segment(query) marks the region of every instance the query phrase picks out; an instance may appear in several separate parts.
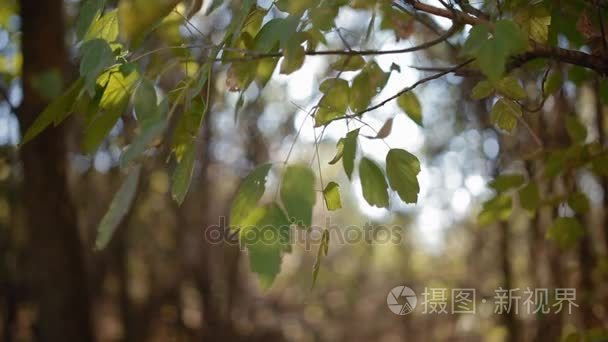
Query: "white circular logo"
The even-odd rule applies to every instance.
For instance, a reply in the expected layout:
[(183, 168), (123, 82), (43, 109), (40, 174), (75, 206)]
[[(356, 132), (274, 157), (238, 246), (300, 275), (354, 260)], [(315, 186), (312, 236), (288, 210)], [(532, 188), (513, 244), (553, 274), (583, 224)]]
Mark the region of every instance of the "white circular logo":
[(390, 310), (394, 313), (398, 315), (405, 315), (411, 313), (415, 309), (417, 302), (417, 297), (415, 293), (411, 288), (404, 286), (397, 286), (390, 290), (387, 296), (387, 305)]

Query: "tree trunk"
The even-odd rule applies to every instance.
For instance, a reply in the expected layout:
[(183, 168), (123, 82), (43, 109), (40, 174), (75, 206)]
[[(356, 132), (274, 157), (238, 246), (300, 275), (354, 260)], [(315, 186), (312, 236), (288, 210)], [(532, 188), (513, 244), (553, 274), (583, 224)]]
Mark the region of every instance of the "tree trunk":
[[(508, 222), (502, 222), (499, 224), (500, 232), (500, 242), (499, 240), (500, 247), (501, 267), (503, 275), (503, 280), (504, 288), (508, 290), (513, 289), (513, 274), (510, 261), (510, 231)], [(508, 335), (505, 340), (514, 342), (519, 340), (519, 327), (516, 316), (515, 307), (512, 307), (507, 313), (503, 315), (503, 322), (507, 329)]]
[[(62, 126), (46, 131), (22, 148), (21, 155), (24, 171), (24, 191), (29, 241), (29, 257), (32, 279), (32, 286), (39, 310), (39, 335), (41, 341), (92, 341), (92, 334), (84, 262), (79, 238), (76, 212), (68, 192), (67, 181), (67, 153)], [(63, 10), (61, 0), (21, 0), (20, 5), (21, 11), (23, 67), (22, 73), (23, 101), (19, 111), (19, 121), (23, 133), (49, 103), (33, 89), (32, 82), (37, 75), (54, 70), (64, 75), (67, 57), (64, 41)]]

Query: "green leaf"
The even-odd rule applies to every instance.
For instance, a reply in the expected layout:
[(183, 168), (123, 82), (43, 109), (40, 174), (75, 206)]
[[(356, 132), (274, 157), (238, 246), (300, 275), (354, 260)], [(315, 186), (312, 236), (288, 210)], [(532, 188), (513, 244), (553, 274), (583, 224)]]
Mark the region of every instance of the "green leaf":
[(314, 116), (315, 120), (315, 124), (314, 127), (319, 127), (324, 126), (345, 115), (345, 112), (337, 111), (329, 108), (323, 107), (318, 107), (317, 111), (316, 111)]
[(112, 50), (107, 41), (100, 39), (94, 39), (86, 42), (80, 47), (81, 58), (80, 67), (80, 75), (85, 79), (85, 83), (84, 87), (92, 97), (94, 95), (97, 78), (103, 71), (115, 63), (115, 58)]
[(464, 51), (473, 56), (477, 55), (482, 46), (486, 44), (488, 39), (489, 34), (489, 30), (487, 26), (479, 24), (474, 26), (470, 31), (469, 35), (463, 47)]
[(267, 175), (271, 167), (271, 164), (263, 164), (251, 172), (248, 176), (244, 178), (239, 187), (232, 203), (232, 207), (230, 213), (230, 226), (234, 228), (240, 227), (242, 224), (257, 206), (258, 202), (264, 193)]
[(525, 51), (527, 47), (527, 37), (518, 27), (515, 23), (509, 20), (497, 20), (494, 33), (490, 38), (488, 28), (482, 25), (476, 25), (472, 30), (464, 46), (464, 49), (468, 55), (476, 58), (480, 69), (491, 81), (499, 81), (505, 70), (505, 65), (508, 57), (514, 54)]
[(528, 38), (514, 22), (510, 20), (503, 19), (496, 22), (496, 26), (494, 36), (496, 47), (503, 51), (506, 56), (525, 51), (528, 45), (527, 40)]
[(206, 105), (200, 98), (196, 98), (190, 103), (190, 107), (184, 112), (182, 114), (173, 133), (173, 138), (172, 147), (178, 161), (181, 160), (182, 155), (189, 145), (193, 144), (203, 123), (206, 110)]
[(356, 155), (357, 147), (357, 140), (359, 132), (359, 128), (349, 132), (345, 137), (341, 139), (344, 145), (343, 157), (342, 158), (344, 170), (350, 181), (354, 167), (354, 163)]
[(291, 14), (302, 14), (306, 9), (311, 8), (316, 8), (316, 0), (301, 0), (297, 1), (289, 0), (276, 0), (275, 4), (277, 8), (284, 12), (287, 12)]
[(108, 210), (102, 219), (98, 227), (98, 231), (95, 243), (96, 250), (101, 250), (105, 248), (117, 228), (129, 210), (135, 197), (141, 171), (141, 167), (137, 166), (131, 170), (114, 196)]
[(118, 15), (121, 33), (125, 40), (140, 43), (144, 36), (160, 23), (162, 19), (166, 17), (175, 7), (181, 1), (177, 0), (158, 0), (154, 1), (142, 0), (120, 0), (118, 4)]
[(188, 146), (181, 159), (175, 169), (172, 176), (171, 193), (174, 200), (180, 205), (182, 204), (188, 191), (192, 177), (196, 158), (195, 153), (195, 147), (193, 144)]
[(365, 60), (362, 56), (356, 55), (353, 56), (347, 55), (341, 57), (333, 63), (331, 65), (332, 69), (339, 71), (353, 71), (361, 69), (365, 64)]
[(560, 217), (555, 220), (552, 225), (547, 231), (546, 236), (547, 239), (555, 241), (561, 248), (566, 249), (573, 247), (585, 234), (585, 230), (577, 219), (569, 217)]
[[(251, 20), (251, 16), (257, 16), (257, 12), (260, 10), (256, 4), (256, 2), (251, 0), (243, 0), (240, 4), (240, 10), (236, 11), (233, 19), (227, 30), (226, 35), (226, 39), (227, 41), (230, 34), (231, 37), (229, 46), (234, 47), (241, 36), (239, 33), (245, 31), (246, 33), (249, 25), (245, 25), (246, 21)], [(254, 21), (257, 24), (257, 20)], [(257, 27), (253, 26), (255, 27), (257, 32)], [(253, 35), (250, 31), (249, 33)]]
[(85, 35), (89, 29), (94, 20), (99, 16), (104, 7), (105, 0), (87, 0), (82, 3), (76, 24), (76, 32), (78, 39), (82, 39)]
[(510, 133), (512, 133), (517, 125), (517, 119), (522, 116), (522, 111), (520, 106), (515, 102), (511, 100), (505, 99), (499, 99), (495, 104), (491, 112), (491, 117), (492, 123), (496, 125), (499, 128)]
[(75, 101), (84, 85), (84, 78), (80, 78), (72, 84), (63, 94), (50, 103), (36, 119), (28, 129), (24, 135), (22, 145), (27, 143), (39, 134), (52, 123), (57, 125), (70, 114)]
[(336, 147), (336, 153), (332, 160), (328, 163), (331, 165), (333, 165), (336, 163), (342, 158), (344, 150), (344, 143), (343, 139), (340, 139), (337, 144)]
[(496, 85), (497, 91), (506, 97), (515, 100), (522, 100), (526, 98), (526, 93), (523, 88), (515, 77), (510, 76), (506, 76), (499, 81)]
[(127, 107), (130, 93), (139, 76), (136, 71), (125, 70), (126, 75), (116, 69), (110, 69), (99, 77), (97, 84), (105, 87), (103, 94), (99, 102), (99, 111), (90, 121), (87, 126), (83, 143), (83, 148), (86, 153), (92, 152), (98, 148), (114, 126)]
[(378, 94), (382, 91), (389, 79), (390, 73), (384, 72), (376, 62), (376, 61), (372, 60), (366, 64), (362, 71), (368, 74), (369, 78), (369, 82), (371, 91), (374, 96)]
[(568, 115), (566, 118), (566, 127), (568, 134), (574, 143), (578, 143), (579, 144), (583, 143), (586, 139), (587, 135), (587, 130), (585, 126), (581, 123), (575, 115)]
[(524, 184), (525, 178), (523, 175), (517, 174), (505, 174), (497, 177), (489, 183), (489, 186), (496, 190), (498, 192), (503, 192), (513, 188), (517, 188)]
[(303, 64), (305, 57), (305, 51), (303, 47), (298, 43), (294, 40), (293, 42), (288, 44), (285, 52), (285, 56), (282, 61), (280, 69), (280, 74), (290, 74), (295, 71), (301, 68)]
[(310, 227), (312, 220), (312, 212), (316, 199), (315, 188), (315, 175), (308, 167), (302, 166), (290, 166), (286, 168), (280, 190), (281, 199), (289, 217), (290, 222), (293, 222), (300, 226)]
[(157, 97), (155, 88), (153, 83), (147, 79), (143, 79), (135, 91), (133, 101), (133, 105), (137, 119), (140, 123), (140, 125), (145, 126), (149, 123), (155, 123), (158, 121), (160, 112), (157, 102)]
[(422, 110), (421, 105), (416, 95), (412, 91), (408, 91), (398, 97), (397, 102), (400, 108), (416, 123), (422, 127)]
[(502, 54), (500, 50), (495, 48), (492, 44), (486, 44), (481, 47), (477, 56), (477, 62), (481, 70), (490, 80), (495, 81), (501, 77), (505, 70), (506, 56)]
[(323, 2), (322, 6), (314, 7), (310, 10), (310, 14), (312, 21), (314, 27), (322, 31), (330, 30), (333, 26), (334, 20), (338, 13), (338, 7), (330, 5), (329, 2)]
[[(125, 167), (132, 161), (139, 157), (145, 150), (151, 142), (160, 137), (165, 130), (167, 123), (165, 115), (168, 111), (168, 100), (166, 97), (159, 107), (155, 105), (153, 108), (140, 108), (138, 118), (140, 121), (140, 132), (123, 153), (120, 158), (120, 166)], [(140, 93), (145, 91), (142, 87), (143, 83), (138, 89)], [(151, 110), (153, 113), (146, 113), (147, 110)], [(149, 95), (139, 95), (147, 98)], [(154, 102), (156, 97), (154, 93)], [(182, 161), (178, 158), (178, 162)], [(138, 97), (136, 92), (136, 98)]]
[(120, 109), (116, 109), (104, 111), (97, 113), (91, 122), (86, 128), (83, 144), (83, 149), (85, 153), (91, 153), (95, 151), (107, 136), (122, 114), (124, 108)]
[(420, 189), (417, 176), (420, 172), (420, 163), (417, 157), (410, 153), (402, 149), (392, 149), (387, 153), (386, 162), (387, 176), (391, 187), (405, 203), (416, 203)]
[[(408, 39), (415, 31), (415, 27), (414, 23), (416, 22), (415, 18), (410, 14), (397, 9), (390, 6), (390, 3), (384, 3), (382, 16), (382, 20), (380, 26), (381, 30), (393, 30), (397, 42), (401, 39)], [(360, 1), (369, 5), (373, 5), (373, 2)]]
[(319, 105), (320, 107), (328, 109), (342, 113), (345, 113), (348, 107), (349, 101), (349, 94), (350, 90), (347, 82), (343, 80), (339, 81), (336, 81), (331, 84), (331, 87), (326, 88), (325, 96), (320, 100)]
[(503, 194), (501, 194), (483, 203), (482, 209), (477, 218), (479, 224), (482, 226), (488, 225), (500, 221), (504, 221), (508, 220), (511, 214), (512, 208), (512, 200), (510, 196)]
[(132, 69), (124, 65), (120, 69), (116, 68), (113, 68), (103, 73), (97, 81), (98, 86), (102, 86), (104, 89), (103, 94), (99, 102), (100, 109), (116, 109), (121, 108), (127, 105), (133, 88), (139, 78), (139, 74), (136, 69)]
[(348, 83), (346, 80), (339, 78), (328, 78), (323, 81), (319, 86), (319, 91), (324, 94), (331, 94), (332, 90), (332, 89), (336, 89), (336, 88), (341, 90), (348, 89)]
[(317, 279), (321, 261), (323, 256), (327, 256), (330, 236), (328, 229), (324, 229), (322, 235), (315, 262), (313, 266), (313, 270), (312, 279), (311, 289), (314, 288)]
[(344, 116), (348, 107), (349, 97), (349, 91), (348, 82), (336, 79), (330, 83), (323, 83), (323, 88), (326, 92), (319, 102), (319, 107), (315, 114), (315, 127), (319, 127), (327, 124), (340, 117)]
[(523, 208), (529, 211), (536, 211), (539, 207), (541, 203), (540, 192), (538, 186), (535, 182), (529, 182), (526, 186), (519, 190), (520, 203)]
[(369, 159), (364, 157), (360, 162), (359, 167), (359, 173), (364, 199), (372, 206), (387, 208), (389, 205), (388, 186), (384, 175), (382, 171), (374, 162)]
[(83, 41), (86, 41), (94, 39), (102, 39), (108, 42), (113, 42), (117, 40), (119, 32), (118, 25), (117, 10), (107, 11), (104, 15), (93, 21), (84, 37)]
[(352, 86), (350, 92), (350, 98), (349, 100), (350, 106), (354, 112), (359, 112), (365, 110), (370, 104), (372, 99), (375, 95), (372, 91), (370, 77), (368, 72), (362, 71), (353, 79)]
[(551, 16), (546, 15), (541, 17), (537, 16), (530, 19), (529, 26), (529, 34), (531, 38), (535, 41), (539, 43), (547, 43), (548, 37), (549, 27), (551, 23)]
[(583, 214), (589, 210), (590, 206), (589, 201), (586, 195), (582, 193), (578, 192), (575, 193), (569, 196), (568, 200), (568, 204), (575, 212), (579, 214)]
[(276, 18), (267, 22), (260, 30), (257, 34), (254, 41), (254, 49), (258, 52), (267, 53), (277, 48), (281, 42), (287, 43), (291, 35), (295, 32), (294, 19), (292, 18)]
[(548, 95), (553, 94), (558, 91), (562, 87), (563, 83), (563, 76), (561, 72), (552, 72), (548, 77), (544, 84), (544, 89), (545, 95)]
[(372, 60), (366, 64), (360, 73), (354, 78), (350, 95), (350, 105), (353, 111), (358, 112), (365, 110), (370, 105), (372, 98), (380, 93), (389, 79), (390, 73), (385, 72), (380, 68), (376, 62)]
[(515, 18), (518, 24), (524, 32), (526, 32), (531, 39), (539, 43), (546, 43), (548, 39), (549, 27), (551, 24), (551, 17), (548, 11), (540, 5), (534, 6), (521, 6), (522, 8), (516, 13)]
[(339, 186), (336, 182), (329, 182), (323, 191), (323, 194), (326, 206), (329, 211), (333, 211), (342, 208), (341, 199), (340, 197)]
[[(263, 59), (257, 62), (255, 79), (256, 83), (261, 87), (259, 88), (264, 88), (265, 86), (271, 78), (274, 71), (278, 63), (278, 59), (266, 58), (268, 59)], [(304, 58), (301, 62), (303, 63)]]
[(139, 157), (144, 151), (152, 141), (162, 135), (166, 127), (166, 121), (162, 120), (142, 127), (142, 131), (134, 140), (125, 150), (122, 154), (120, 158), (120, 167), (124, 168), (132, 161)]
[(545, 171), (545, 177), (552, 178), (558, 175), (563, 171), (565, 164), (567, 160), (567, 157), (563, 151), (557, 150), (559, 151), (553, 151), (549, 153), (544, 163)]
[(494, 92), (494, 88), (492, 84), (490, 82), (486, 80), (481, 80), (483, 81), (478, 82), (472, 90), (471, 97), (472, 99), (476, 100), (480, 100), (489, 96)]
[(289, 222), (281, 209), (275, 203), (268, 206), (250, 208), (249, 214), (242, 222), (242, 227), (239, 234), (241, 243), (247, 247), (249, 256), (251, 270), (257, 274), (261, 289), (269, 289), (280, 271), (281, 263), (281, 254), (290, 247), (289, 242)]

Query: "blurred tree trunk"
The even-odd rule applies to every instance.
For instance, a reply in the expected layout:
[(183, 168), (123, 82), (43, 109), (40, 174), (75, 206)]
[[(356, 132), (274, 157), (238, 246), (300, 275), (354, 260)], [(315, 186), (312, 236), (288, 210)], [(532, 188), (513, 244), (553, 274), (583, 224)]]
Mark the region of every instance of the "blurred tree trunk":
[[(598, 142), (602, 147), (606, 147), (606, 129), (605, 124), (604, 107), (602, 103), (600, 85), (600, 78), (598, 77), (594, 82), (595, 108), (596, 124), (598, 132)], [(603, 215), (601, 223), (603, 227), (604, 244), (606, 253), (608, 253), (608, 177), (602, 177), (601, 182), (603, 193)]]
[[(541, 132), (541, 138), (545, 144), (545, 148), (550, 149), (564, 148), (568, 141), (568, 137), (563, 118), (563, 113), (569, 113), (568, 103), (563, 92), (561, 90), (555, 97), (555, 104), (554, 109), (550, 112), (544, 112), (545, 115), (539, 117), (539, 127), (545, 127)], [(555, 243), (547, 241), (545, 250), (548, 263), (549, 278), (546, 287), (552, 291), (556, 288), (561, 288), (565, 287), (567, 276), (562, 258), (562, 253)], [(539, 323), (535, 341), (556, 341), (560, 339), (564, 322), (563, 315), (560, 311), (559, 315), (551, 313), (543, 316)], [(558, 209), (546, 208), (542, 211), (544, 215), (542, 220), (545, 230), (541, 233), (546, 234), (547, 230), (555, 219), (559, 216)], [(547, 184), (546, 193), (550, 195), (554, 195), (558, 194), (563, 180), (557, 179)]]
[[(511, 242), (510, 231), (508, 222), (501, 222), (499, 226), (500, 230), (500, 236), (499, 240), (501, 259), (501, 265), (503, 276), (503, 280), (504, 288), (508, 290), (513, 289), (513, 273), (511, 269), (510, 254), (510, 246)], [(519, 326), (516, 317), (517, 313), (514, 306), (503, 316), (505, 326), (507, 327), (508, 335), (506, 341), (510, 341), (514, 342), (519, 341)]]
[[(32, 276), (32, 288), (38, 304), (40, 341), (89, 341), (93, 339), (91, 325), (84, 263), (79, 236), (76, 213), (67, 189), (67, 154), (62, 126), (46, 131), (21, 149), (24, 172), (24, 194), (28, 227), (29, 247), (28, 259)], [(34, 90), (32, 83), (37, 76), (54, 70), (64, 75), (67, 57), (64, 41), (63, 8), (61, 0), (22, 0), (20, 4), (22, 31), (23, 68), (22, 73), (23, 99), (19, 112), (19, 121), (22, 132), (29, 127), (48, 102)]]

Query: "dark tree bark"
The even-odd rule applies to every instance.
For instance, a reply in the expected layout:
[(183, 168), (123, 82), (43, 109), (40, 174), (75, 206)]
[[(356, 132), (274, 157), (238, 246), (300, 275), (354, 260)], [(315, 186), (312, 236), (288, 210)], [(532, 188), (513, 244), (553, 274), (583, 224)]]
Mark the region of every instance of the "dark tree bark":
[[(24, 172), (24, 193), (29, 239), (29, 259), (32, 278), (32, 286), (39, 310), (39, 335), (41, 341), (88, 341), (93, 340), (84, 263), (79, 236), (76, 213), (68, 191), (66, 150), (64, 130), (61, 126), (46, 131), (22, 148), (21, 153)], [(19, 111), (19, 121), (22, 131), (28, 128), (48, 103), (32, 86), (32, 80), (42, 73), (54, 70), (64, 74), (67, 63), (67, 55), (64, 42), (63, 9), (61, 0), (23, 0), (19, 3), (21, 8), (23, 68), (22, 73), (23, 101)]]
[[(503, 275), (503, 280), (504, 288), (508, 290), (513, 288), (513, 274), (510, 261), (510, 249), (511, 239), (509, 226), (509, 222), (501, 222), (499, 226), (500, 232), (499, 245), (501, 261), (501, 267)], [(503, 322), (507, 329), (508, 333), (507, 341), (513, 341), (511, 342), (519, 341), (519, 326), (514, 308), (512, 308), (507, 313), (503, 315)]]

